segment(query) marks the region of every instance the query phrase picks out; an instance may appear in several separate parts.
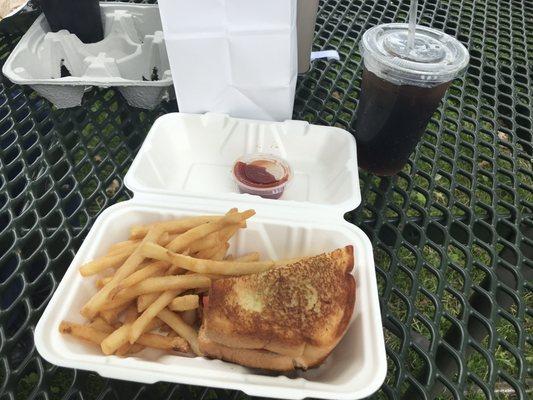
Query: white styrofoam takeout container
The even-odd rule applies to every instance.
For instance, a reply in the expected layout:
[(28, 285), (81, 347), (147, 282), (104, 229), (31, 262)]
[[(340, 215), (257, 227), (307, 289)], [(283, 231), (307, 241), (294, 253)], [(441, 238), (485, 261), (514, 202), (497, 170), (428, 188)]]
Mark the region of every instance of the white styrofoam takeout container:
[[(350, 134), (338, 128), (315, 126), (296, 121), (277, 123), (235, 119), (219, 114), (191, 115), (174, 113), (160, 117), (154, 124), (125, 178), (125, 183), (134, 193), (134, 199), (111, 206), (99, 216), (73, 261), (38, 324), (35, 333), (35, 343), (40, 354), (51, 363), (67, 367), (96, 371), (102, 376), (148, 383), (163, 381), (242, 390), (250, 395), (295, 399), (310, 397), (329, 399), (357, 399), (369, 396), (379, 388), (385, 377), (387, 368), (371, 242), (359, 228), (343, 220), (343, 213), (356, 207), (360, 202), (355, 142)], [(78, 271), (80, 265), (105, 253), (114, 242), (128, 239), (130, 225), (186, 216), (226, 212), (230, 207), (253, 208), (258, 212), (231, 242), (230, 253), (237, 254), (258, 250), (264, 258), (278, 259), (317, 254), (350, 244), (355, 248), (356, 306), (350, 326), (345, 336), (323, 365), (314, 369), (283, 375), (275, 375), (217, 360), (182, 357), (148, 349), (132, 357), (105, 356), (94, 346), (57, 332), (61, 320), (84, 321), (78, 312), (94, 292), (94, 278), (82, 278)], [(294, 171), (294, 180), (279, 201), (238, 193), (231, 177), (231, 167), (234, 160), (245, 152), (272, 152), (288, 160)]]
[[(107, 87), (116, 86), (131, 106), (152, 109), (163, 100), (172, 97), (172, 79), (157, 5), (131, 4), (116, 2), (100, 3), (104, 27), (104, 40), (95, 43), (84, 44), (74, 35), (65, 30), (51, 32), (44, 14), (38, 17), (11, 53), (2, 69), (3, 74), (16, 84), (28, 85), (59, 108), (66, 108), (80, 105), (84, 93), (90, 86)], [(61, 77), (61, 66), (67, 68), (71, 76)], [(157, 73), (157, 80), (151, 80), (154, 69)]]

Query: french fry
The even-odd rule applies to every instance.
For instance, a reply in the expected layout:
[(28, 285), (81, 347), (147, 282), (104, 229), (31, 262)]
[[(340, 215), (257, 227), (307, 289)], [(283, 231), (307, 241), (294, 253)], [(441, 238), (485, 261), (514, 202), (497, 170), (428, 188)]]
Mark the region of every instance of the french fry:
[[(126, 309), (124, 319), (124, 324), (131, 325), (135, 320), (137, 317), (137, 311), (135, 306), (131, 305)], [(115, 354), (119, 356), (122, 356), (129, 352), (129, 351), (134, 344), (130, 344), (129, 342), (126, 342), (116, 350)]]
[(137, 308), (138, 312), (142, 312), (151, 304), (158, 298), (161, 293), (152, 293), (148, 294), (142, 295), (137, 298)]
[[(131, 344), (128, 342), (126, 342), (115, 351), (114, 354), (118, 356), (122, 357), (128, 354), (141, 351), (145, 347), (137, 343), (133, 344)], [(131, 348), (135, 346), (136, 348), (134, 349)]]
[[(135, 249), (141, 243), (142, 239), (136, 239), (134, 240), (129, 240), (118, 243), (110, 247), (108, 255), (111, 255), (129, 251), (130, 255)], [(176, 235), (167, 233), (169, 232), (164, 232), (158, 241), (158, 244), (165, 246), (176, 237)]]
[(144, 244), (155, 243), (163, 233), (160, 229), (154, 228), (146, 235), (141, 243), (127, 259), (124, 263), (115, 273), (112, 280), (91, 298), (87, 304), (85, 304), (81, 311), (82, 315), (89, 319), (92, 319), (107, 300), (110, 293), (120, 282), (122, 280), (132, 274), (139, 266), (146, 257), (142, 254), (141, 250)]
[(167, 232), (163, 232), (163, 233), (159, 239), (158, 240), (158, 244), (163, 245), (161, 246), (165, 246), (171, 241), (170, 237), (170, 234)]
[[(101, 347), (104, 354), (112, 354), (116, 352), (119, 353), (119, 350), (130, 344), (128, 341), (130, 331), (132, 323), (128, 322), (115, 330), (102, 341)], [(136, 343), (129, 347), (126, 353), (117, 355), (124, 355), (127, 353), (134, 351), (141, 351), (143, 346), (151, 347), (150, 341), (146, 342), (141, 339), (140, 343)], [(146, 326), (142, 336), (148, 332), (156, 329), (164, 323), (159, 318), (155, 318)], [(140, 350), (137, 345), (141, 346)]]
[(214, 232), (201, 239), (194, 242), (189, 246), (189, 250), (190, 254), (215, 247), (229, 240), (245, 223), (244, 221), (240, 224), (234, 224), (226, 227), (217, 232)]
[(108, 252), (108, 253), (113, 251), (118, 250), (129, 247), (132, 245), (140, 243), (142, 239), (137, 239), (131, 240), (133, 239), (129, 239), (127, 240), (121, 241), (113, 244), (109, 247)]
[(170, 267), (170, 264), (160, 261), (156, 261), (151, 263), (145, 267), (140, 269), (136, 271), (126, 278), (119, 283), (110, 293), (110, 298), (114, 297), (116, 293), (122, 289), (130, 287), (142, 281), (151, 277), (156, 276), (161, 274)]
[(220, 240), (218, 232), (213, 233), (208, 235), (204, 238), (196, 241), (192, 243), (189, 247), (189, 253), (192, 254), (208, 249), (218, 246), (220, 244)]
[(94, 275), (109, 268), (116, 268), (123, 264), (125, 261), (132, 253), (127, 249), (120, 253), (112, 255), (106, 256), (96, 259), (81, 266), (79, 270), (82, 276), (86, 277), (87, 276)]
[(194, 257), (200, 259), (206, 259), (204, 260), (212, 259), (212, 257), (218, 253), (223, 247), (222, 245), (215, 246), (215, 247), (203, 250), (197, 253)]
[(80, 338), (98, 345), (105, 339), (108, 333), (97, 329), (89, 325), (85, 325), (73, 323), (68, 321), (62, 321), (59, 327), (59, 331), (63, 334), (69, 334), (76, 337)]
[(173, 234), (169, 233), (168, 235), (168, 239), (165, 244), (161, 244), (165, 247), (173, 240), (178, 236), (180, 235), (178, 234)]
[(198, 339), (198, 335), (195, 329), (185, 323), (181, 317), (175, 313), (165, 308), (160, 311), (157, 315), (164, 322), (174, 330), (178, 335), (186, 340), (189, 344), (194, 353), (200, 356), (204, 356), (203, 355), (199, 348)]
[(112, 280), (112, 276), (107, 277), (99, 278), (96, 282), (96, 286), (99, 290)]
[(293, 260), (267, 261), (244, 262), (228, 261), (218, 261), (198, 259), (175, 253), (153, 243), (147, 243), (142, 245), (140, 249), (142, 254), (146, 257), (155, 259), (171, 263), (185, 269), (201, 274), (241, 275), (256, 273), (265, 271), (277, 265), (285, 265), (295, 261)]
[(144, 331), (144, 333), (147, 333), (155, 330), (160, 329), (166, 326), (167, 326), (163, 321), (158, 318), (155, 318), (150, 321), (150, 322), (146, 327)]
[[(198, 274), (194, 272), (188, 270), (187, 275), (191, 275), (193, 274), (197, 276), (203, 276), (208, 278), (212, 281), (218, 280), (220, 279), (227, 278), (228, 276), (217, 274)], [(205, 289), (203, 288), (198, 288), (201, 289)], [(208, 287), (207, 289), (209, 289)]]
[(109, 308), (104, 310), (100, 310), (100, 316), (109, 324), (113, 324), (117, 321), (120, 314), (128, 307), (132, 300), (128, 300), (120, 304), (110, 302), (106, 304)]
[(103, 332), (110, 333), (114, 331), (115, 329), (112, 325), (106, 322), (103, 318), (99, 317), (96, 317), (94, 321), (89, 324), (89, 326), (93, 328)]
[(137, 246), (141, 241), (141, 239), (137, 239), (135, 240), (128, 240), (120, 242), (114, 244), (109, 248), (108, 253), (110, 255), (114, 253), (119, 253), (125, 249)]
[(145, 346), (142, 345), (138, 343), (135, 343), (128, 348), (127, 352), (123, 354), (119, 354), (119, 352), (120, 348), (115, 354), (119, 356), (125, 356), (137, 353), (145, 349)]
[(116, 314), (118, 318), (119, 313), (125, 310), (125, 309), (133, 300), (134, 299), (118, 298), (113, 298), (115, 299), (108, 300), (101, 306), (98, 312), (107, 320), (107, 316), (112, 315), (108, 312), (111, 310), (120, 309), (120, 312)]
[(149, 333), (143, 333), (137, 340), (136, 344), (142, 345), (148, 347), (155, 348), (163, 350), (171, 350), (179, 352), (185, 353), (189, 351), (189, 346), (187, 342), (182, 338), (178, 336), (174, 337), (165, 336), (157, 334)]
[(246, 220), (243, 220), (242, 224), (237, 224), (231, 225), (219, 231), (219, 238), (221, 242), (226, 242), (241, 228), (245, 228), (246, 226)]
[(210, 248), (206, 248), (195, 255), (195, 258), (208, 259), (219, 260), (223, 260), (229, 247), (229, 243), (226, 242), (238, 231), (241, 226), (239, 224), (235, 224), (226, 227), (220, 230), (217, 234), (218, 239), (216, 241), (217, 245)]
[(205, 288), (210, 287), (211, 281), (207, 276), (199, 276), (196, 274), (191, 274), (189, 275), (165, 276), (148, 278), (131, 287), (122, 290), (117, 294), (116, 299), (118, 301), (126, 301), (134, 299), (141, 295), (156, 292), (161, 292), (169, 290), (178, 290), (183, 291), (188, 289)]
[(151, 228), (157, 227), (163, 231), (174, 234), (178, 233), (182, 233), (187, 231), (207, 222), (211, 222), (216, 221), (222, 218), (222, 216), (213, 215), (211, 216), (203, 216), (193, 217), (161, 222), (157, 222), (152, 224), (135, 226), (132, 227), (130, 233), (130, 239), (141, 239), (148, 233)]
[(176, 298), (172, 300), (168, 307), (172, 311), (180, 311), (193, 310), (199, 307), (199, 295), (184, 295)]
[[(116, 308), (121, 307), (126, 307), (131, 299), (123, 296), (115, 297), (107, 301), (101, 306), (100, 311), (102, 312)], [(143, 307), (139, 308), (139, 312), (141, 312), (148, 306), (145, 304), (149, 304), (154, 301), (157, 296), (153, 299), (150, 294), (143, 294), (138, 296), (138, 304), (141, 299), (141, 304), (143, 304)], [(187, 270), (182, 270), (175, 266), (171, 266), (171, 269), (167, 270), (167, 274), (173, 275), (178, 274), (182, 272), (187, 272)], [(210, 279), (210, 276), (206, 274), (196, 274), (199, 276), (204, 276)], [(224, 276), (211, 275), (217, 279), (219, 279)]]
[(179, 235), (177, 234), (172, 234), (168, 232), (164, 232), (162, 236), (158, 241), (158, 244), (165, 247), (166, 246)]
[(213, 259), (211, 260), (219, 261), (223, 260), (229, 248), (229, 243), (225, 243), (224, 245), (220, 247), (218, 251), (211, 257)]
[(106, 337), (101, 342), (101, 348), (103, 353), (107, 355), (113, 354), (116, 351), (122, 346), (128, 342), (129, 332), (131, 328), (131, 324), (124, 324)]
[(178, 290), (169, 290), (164, 292), (145, 310), (143, 312), (131, 326), (131, 331), (130, 329), (128, 333), (130, 343), (135, 343), (139, 337), (143, 332), (145, 328), (150, 322), (154, 318), (158, 315), (158, 313), (162, 310), (176, 297), (179, 292)]
[[(179, 275), (184, 274), (188, 271), (185, 269), (181, 268), (177, 265), (173, 265), (171, 264), (167, 272), (168, 275)], [(187, 249), (180, 254), (189, 256), (189, 253), (188, 249)]]
[(183, 251), (196, 241), (214, 232), (220, 231), (220, 230), (229, 225), (239, 224), (246, 219), (251, 217), (255, 214), (255, 210), (248, 210), (241, 213), (228, 213), (219, 220), (214, 222), (208, 222), (191, 229), (184, 233), (178, 236), (166, 246), (170, 251), (177, 252)]
[(241, 262), (252, 262), (259, 261), (260, 259), (260, 254), (257, 252), (251, 252), (237, 258), (236, 257), (234, 261)]
[[(186, 273), (188, 271), (187, 270), (182, 268), (177, 265), (170, 264), (170, 266), (167, 272), (167, 275), (181, 275)], [(182, 251), (182, 255), (189, 255), (188, 250), (187, 250), (183, 252)]]

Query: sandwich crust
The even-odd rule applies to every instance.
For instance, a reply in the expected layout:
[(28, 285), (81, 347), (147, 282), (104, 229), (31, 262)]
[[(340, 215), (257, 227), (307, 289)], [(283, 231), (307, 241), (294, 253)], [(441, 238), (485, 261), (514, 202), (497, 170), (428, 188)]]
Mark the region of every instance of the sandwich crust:
[(260, 368), (274, 370), (284, 372), (294, 370), (294, 365), (291, 357), (281, 355), (265, 350), (243, 349), (236, 349), (216, 343), (207, 338), (204, 326), (199, 331), (198, 339), (201, 350), (209, 357), (219, 359), (235, 363), (252, 368)]

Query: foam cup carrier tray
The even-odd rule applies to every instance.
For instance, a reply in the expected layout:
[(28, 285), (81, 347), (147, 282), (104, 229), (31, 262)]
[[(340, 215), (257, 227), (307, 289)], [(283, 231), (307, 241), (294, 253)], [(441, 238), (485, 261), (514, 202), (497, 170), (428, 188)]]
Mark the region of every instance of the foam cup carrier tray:
[[(133, 199), (111, 206), (98, 217), (49, 303), (34, 332), (37, 350), (47, 361), (61, 366), (95, 371), (105, 377), (151, 383), (162, 381), (241, 390), (250, 395), (302, 400), (307, 397), (330, 399), (356, 399), (368, 397), (381, 386), (386, 374), (385, 351), (372, 248), (370, 241), (361, 229), (345, 221), (342, 215), (361, 204), (355, 141), (352, 135), (339, 128), (312, 125), (301, 121), (271, 122), (237, 119), (221, 114), (200, 115), (173, 113), (162, 116), (154, 123), (125, 178), (125, 184), (134, 194)], [(262, 259), (286, 259), (317, 254), (348, 245), (354, 248), (355, 263), (353, 271), (356, 283), (356, 299), (354, 312), (346, 335), (320, 367), (288, 374), (272, 374), (221, 361), (198, 357), (192, 358), (146, 349), (132, 357), (104, 356), (97, 347), (58, 332), (58, 326), (63, 319), (82, 323), (79, 311), (93, 294), (96, 277), (83, 278), (78, 271), (82, 264), (105, 254), (113, 243), (128, 239), (130, 226), (181, 217), (224, 213), (234, 206), (242, 210), (253, 208), (256, 213), (230, 242), (229, 252), (236, 255), (258, 250)], [(270, 153), (283, 158), (292, 166), (293, 179), (278, 201), (239, 193), (231, 175), (233, 162), (244, 153)]]
[(74, 35), (65, 30), (51, 33), (44, 15), (39, 16), (11, 53), (2, 70), (3, 74), (16, 84), (29, 85), (38, 93), (49, 100), (58, 108), (66, 108), (80, 105), (84, 93), (90, 86), (107, 87), (117, 87), (130, 105), (141, 108), (152, 109), (164, 99), (169, 99), (173, 94), (172, 79), (160, 21), (158, 7), (154, 5), (111, 3), (100, 3), (105, 32), (103, 40), (96, 43), (84, 44)]
[(26, 8), (31, 9), (31, 5), (27, 4), (30, 2), (27, 0), (2, 0), (0, 3), (0, 19), (4, 19), (9, 18), (16, 15), (20, 12)]

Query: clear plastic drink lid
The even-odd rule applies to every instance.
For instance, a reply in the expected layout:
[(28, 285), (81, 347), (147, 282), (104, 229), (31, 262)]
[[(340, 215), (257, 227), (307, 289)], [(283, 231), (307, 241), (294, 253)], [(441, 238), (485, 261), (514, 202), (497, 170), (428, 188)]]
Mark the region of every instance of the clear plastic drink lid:
[(427, 27), (416, 25), (414, 45), (409, 50), (408, 45), (408, 24), (398, 23), (392, 23), (375, 26), (364, 33), (360, 46), (366, 69), (383, 79), (398, 84), (422, 86), (432, 86), (453, 80), (467, 65), (469, 60), (468, 50), (455, 38), (443, 32)]

